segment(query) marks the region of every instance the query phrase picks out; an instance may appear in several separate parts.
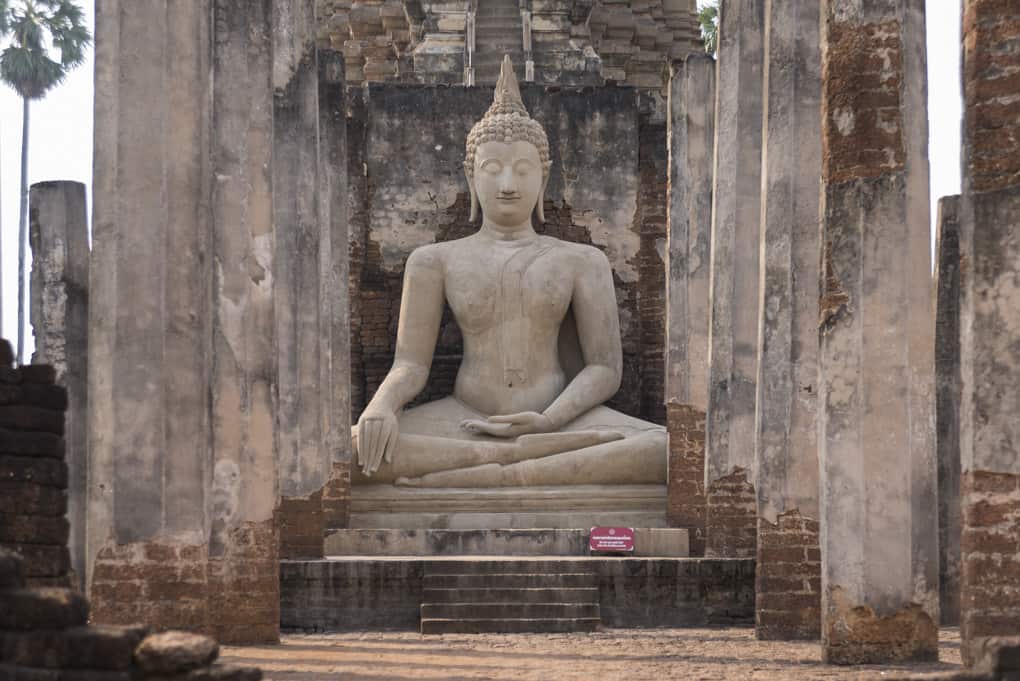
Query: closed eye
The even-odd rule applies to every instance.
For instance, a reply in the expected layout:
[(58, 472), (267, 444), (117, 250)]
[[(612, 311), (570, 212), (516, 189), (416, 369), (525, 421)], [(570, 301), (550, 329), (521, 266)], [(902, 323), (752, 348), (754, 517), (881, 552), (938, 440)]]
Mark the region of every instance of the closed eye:
[(482, 170), (489, 173), (497, 174), (501, 172), (503, 168), (503, 164), (497, 159), (486, 159), (481, 165)]

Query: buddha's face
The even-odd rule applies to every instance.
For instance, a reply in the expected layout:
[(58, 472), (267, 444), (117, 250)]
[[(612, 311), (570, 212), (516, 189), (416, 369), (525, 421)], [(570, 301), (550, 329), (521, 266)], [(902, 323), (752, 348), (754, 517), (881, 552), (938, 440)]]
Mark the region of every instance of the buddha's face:
[(518, 141), (510, 143), (488, 141), (478, 146), (475, 153), (474, 168), (474, 181), (478, 202), (486, 220), (499, 227), (516, 228), (525, 223), (529, 223), (532, 212), (541, 194), (543, 186), (542, 166), (538, 149), (530, 142)]

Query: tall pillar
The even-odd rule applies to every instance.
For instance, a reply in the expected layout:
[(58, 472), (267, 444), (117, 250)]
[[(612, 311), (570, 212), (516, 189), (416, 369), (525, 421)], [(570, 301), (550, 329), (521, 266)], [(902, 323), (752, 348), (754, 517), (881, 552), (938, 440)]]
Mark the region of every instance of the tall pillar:
[(760, 324), (757, 385), (754, 484), (757, 494), (756, 636), (765, 640), (817, 639), (820, 635), (821, 568), (819, 538), (817, 422), (818, 390), (819, 182), (821, 163), (819, 4), (816, 0), (766, 0), (764, 106), (762, 173)]
[(667, 513), (670, 524), (689, 529), (692, 555), (703, 555), (705, 539), (705, 417), (708, 391), (709, 249), (711, 230), (715, 64), (711, 57), (702, 53), (693, 53), (672, 65), (669, 96), (668, 142), (669, 146), (667, 284), (667, 346), (665, 395), (669, 444), (668, 499)]
[(30, 315), (35, 341), (34, 364), (48, 364), (54, 367), (57, 384), (66, 387), (68, 398), (64, 432), (67, 469), (67, 516), (69, 524), (68, 546), (70, 555), (73, 585), (80, 590), (84, 589), (85, 557), (85, 501), (87, 450), (87, 373), (89, 254), (86, 196), (85, 186), (80, 182), (58, 181), (37, 183), (32, 186), (30, 196), (30, 243), (33, 254), (30, 293)]
[(325, 226), (320, 235), (320, 317), (323, 321), (321, 340), (324, 346), (320, 353), (325, 358), (321, 368), (321, 381), (326, 390), (323, 402), (326, 435), (330, 458), (330, 466), (322, 501), (324, 530), (347, 528), (350, 515), (351, 468), (353, 455), (351, 435), (350, 274), (350, 233), (348, 219), (348, 170), (345, 85), (345, 65), (341, 52), (321, 51), (319, 57), (319, 66), (320, 194), (320, 214)]
[(959, 585), (961, 514), (960, 481), (960, 411), (961, 389), (960, 360), (960, 280), (959, 195), (939, 199), (938, 208), (935, 275), (936, 285), (935, 358), (936, 394), (936, 440), (938, 469), (939, 571), (940, 615), (941, 624), (951, 626), (959, 625), (960, 601)]
[(823, 105), (822, 286), (820, 305), (820, 409), (819, 452), (821, 469), (823, 658), (833, 664), (879, 663), (936, 659), (938, 626), (938, 570), (934, 417), (933, 294), (931, 278), (927, 143), (925, 19), (924, 0), (891, 0), (863, 3), (853, 0), (826, 0), (822, 5)]
[(321, 250), (328, 247), (329, 214), (321, 212), (327, 205), (320, 195), (329, 190), (322, 176), (323, 167), (319, 123), (319, 77), (314, 0), (274, 3), (274, 164), (273, 193), (277, 235), (275, 255), (277, 348), (279, 400), (277, 414), (279, 450), (281, 557), (288, 558), (322, 557), (324, 525), (322, 497), (332, 466), (328, 437), (328, 381), (324, 381), (323, 368), (329, 364), (328, 317), (324, 316), (321, 295), (342, 295), (346, 290), (327, 292), (321, 281), (325, 275)]
[(753, 461), (758, 322), (759, 250), (761, 169), (763, 0), (723, 0), (720, 7), (717, 73), (710, 291), (709, 382), (706, 436), (707, 555), (728, 557), (751, 557), (755, 556), (756, 513), (751, 474)]
[(215, 0), (211, 150), (214, 183), (212, 193), (212, 251), (214, 258), (211, 321), (211, 374), (212, 485), (209, 515), (212, 524), (209, 548), (209, 625), (214, 636), (221, 641), (271, 641), (279, 637), (278, 531), (274, 516), (279, 503), (274, 409), (276, 400), (273, 261), (275, 245), (272, 180), (273, 136), (273, 61), (272, 0)]
[(277, 489), (273, 277), (271, 29), (268, 0), (197, 0), (193, 2), (98, 0), (96, 8), (96, 68), (92, 298), (89, 326), (89, 446), (87, 580), (96, 622), (130, 623), (208, 632), (225, 642), (274, 641), (278, 636)]
[(965, 0), (963, 22), (964, 137), (963, 146), (963, 193), (960, 226), (962, 360), (961, 446), (963, 518), (962, 522), (961, 621), (964, 661), (975, 662), (987, 637), (1020, 634), (1020, 396), (1020, 152), (1020, 87), (1016, 84), (1020, 60), (1016, 47), (1020, 34), (1015, 2)]

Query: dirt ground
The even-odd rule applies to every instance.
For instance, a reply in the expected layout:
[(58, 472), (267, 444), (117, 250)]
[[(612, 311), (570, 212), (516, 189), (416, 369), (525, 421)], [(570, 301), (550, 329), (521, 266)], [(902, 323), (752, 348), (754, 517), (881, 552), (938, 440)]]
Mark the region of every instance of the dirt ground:
[(354, 681), (422, 681), (436, 679), (455, 681), (470, 679), (521, 680), (682, 681), (729, 679), (748, 680), (880, 679), (893, 670), (929, 671), (958, 669), (960, 664), (959, 629), (945, 629), (941, 632), (940, 663), (910, 667), (834, 667), (821, 664), (819, 643), (758, 642), (750, 628), (698, 629), (607, 630), (590, 634), (492, 634), (424, 636), (409, 632), (384, 632), (319, 635), (287, 635), (279, 646), (225, 648), (221, 659), (232, 663), (261, 666), (267, 678), (277, 681), (320, 681), (340, 679)]

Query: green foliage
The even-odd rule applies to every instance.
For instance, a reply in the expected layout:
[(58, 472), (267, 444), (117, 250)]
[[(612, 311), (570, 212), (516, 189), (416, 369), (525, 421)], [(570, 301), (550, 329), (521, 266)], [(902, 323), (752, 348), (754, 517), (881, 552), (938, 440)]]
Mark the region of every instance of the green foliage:
[(702, 35), (707, 53), (712, 54), (716, 53), (718, 42), (718, 11), (719, 0), (706, 0), (703, 2), (699, 2), (698, 17), (701, 27)]
[(84, 12), (71, 0), (0, 0), (0, 37), (10, 42), (0, 55), (0, 79), (9, 85), (24, 99), (39, 99), (63, 80), (70, 70), (84, 61), (85, 51), (91, 42), (91, 36), (85, 25)]

